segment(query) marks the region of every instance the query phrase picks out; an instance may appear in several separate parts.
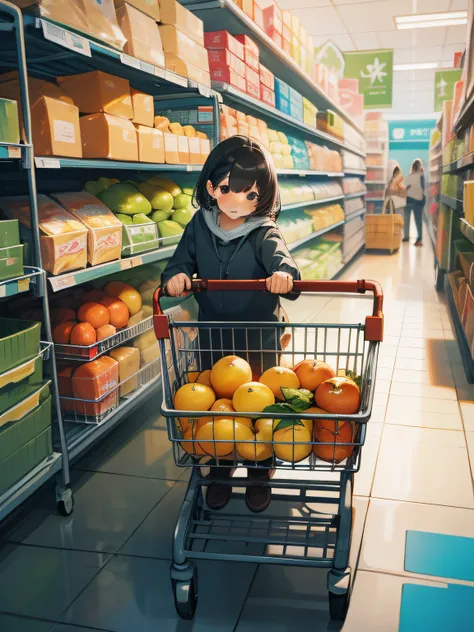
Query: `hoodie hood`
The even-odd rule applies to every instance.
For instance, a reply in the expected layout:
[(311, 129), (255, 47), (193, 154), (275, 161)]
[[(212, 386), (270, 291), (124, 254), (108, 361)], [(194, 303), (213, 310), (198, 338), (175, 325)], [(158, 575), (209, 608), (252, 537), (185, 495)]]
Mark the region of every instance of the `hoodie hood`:
[(206, 224), (210, 231), (219, 239), (225, 243), (228, 243), (236, 239), (239, 239), (246, 236), (259, 227), (266, 225), (270, 227), (276, 225), (273, 221), (267, 217), (254, 217), (250, 215), (243, 224), (231, 230), (226, 231), (221, 229), (218, 224), (218, 220), (219, 212), (215, 206), (210, 210), (199, 209), (203, 216)]

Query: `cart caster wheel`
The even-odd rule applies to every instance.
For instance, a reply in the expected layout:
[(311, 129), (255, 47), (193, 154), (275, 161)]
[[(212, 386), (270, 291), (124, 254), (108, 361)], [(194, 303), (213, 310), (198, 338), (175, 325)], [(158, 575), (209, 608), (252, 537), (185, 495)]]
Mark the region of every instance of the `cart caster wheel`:
[(72, 514), (74, 507), (74, 497), (70, 488), (65, 489), (57, 495), (57, 509), (60, 515), (66, 517)]
[(196, 611), (198, 598), (198, 591), (197, 572), (195, 569), (191, 580), (180, 581), (173, 579), (172, 580), (173, 591), (176, 611), (180, 618), (187, 620), (193, 620)]
[(346, 617), (349, 605), (349, 595), (347, 592), (343, 594), (335, 594), (329, 591), (329, 606), (330, 616), (331, 620), (340, 621), (344, 621)]

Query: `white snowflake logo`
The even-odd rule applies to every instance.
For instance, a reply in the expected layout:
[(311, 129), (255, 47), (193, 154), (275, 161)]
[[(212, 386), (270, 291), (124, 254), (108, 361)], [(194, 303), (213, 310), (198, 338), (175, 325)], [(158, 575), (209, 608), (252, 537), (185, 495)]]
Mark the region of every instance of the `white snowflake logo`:
[(361, 77), (364, 78), (370, 79), (370, 84), (372, 87), (377, 80), (382, 84), (384, 83), (384, 78), (388, 75), (384, 70), (386, 63), (380, 63), (379, 59), (380, 58), (376, 57), (373, 64), (366, 64), (367, 75), (361, 70)]
[(441, 79), (436, 85), (436, 86), (439, 90), (438, 95), (439, 97), (443, 97), (446, 96), (446, 92), (445, 89), (448, 85), (448, 84), (442, 77)]

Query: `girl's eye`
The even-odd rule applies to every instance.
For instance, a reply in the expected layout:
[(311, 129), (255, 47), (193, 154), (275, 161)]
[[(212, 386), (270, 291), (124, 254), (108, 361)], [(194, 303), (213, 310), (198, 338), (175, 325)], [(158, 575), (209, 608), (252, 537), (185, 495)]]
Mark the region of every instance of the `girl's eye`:
[(256, 192), (252, 192), (247, 195), (247, 199), (250, 201), (253, 201), (258, 199), (258, 193)]
[(219, 187), (222, 194), (225, 195), (229, 193), (230, 191), (230, 187), (227, 185), (223, 185)]

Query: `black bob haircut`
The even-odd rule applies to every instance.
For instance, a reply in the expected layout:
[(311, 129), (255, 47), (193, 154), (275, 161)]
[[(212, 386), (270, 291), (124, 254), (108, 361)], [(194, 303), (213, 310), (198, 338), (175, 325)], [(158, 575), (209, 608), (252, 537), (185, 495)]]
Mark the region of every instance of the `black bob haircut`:
[(229, 187), (234, 193), (250, 190), (255, 183), (258, 190), (258, 197), (256, 209), (252, 215), (254, 217), (267, 217), (275, 220), (280, 211), (280, 204), (277, 178), (271, 155), (267, 151), (258, 141), (244, 136), (237, 135), (221, 141), (210, 153), (204, 165), (196, 184), (194, 196), (197, 205), (203, 209), (208, 210), (214, 206), (215, 200), (209, 194), (206, 187), (207, 182), (210, 181), (214, 189), (225, 179), (229, 176)]

